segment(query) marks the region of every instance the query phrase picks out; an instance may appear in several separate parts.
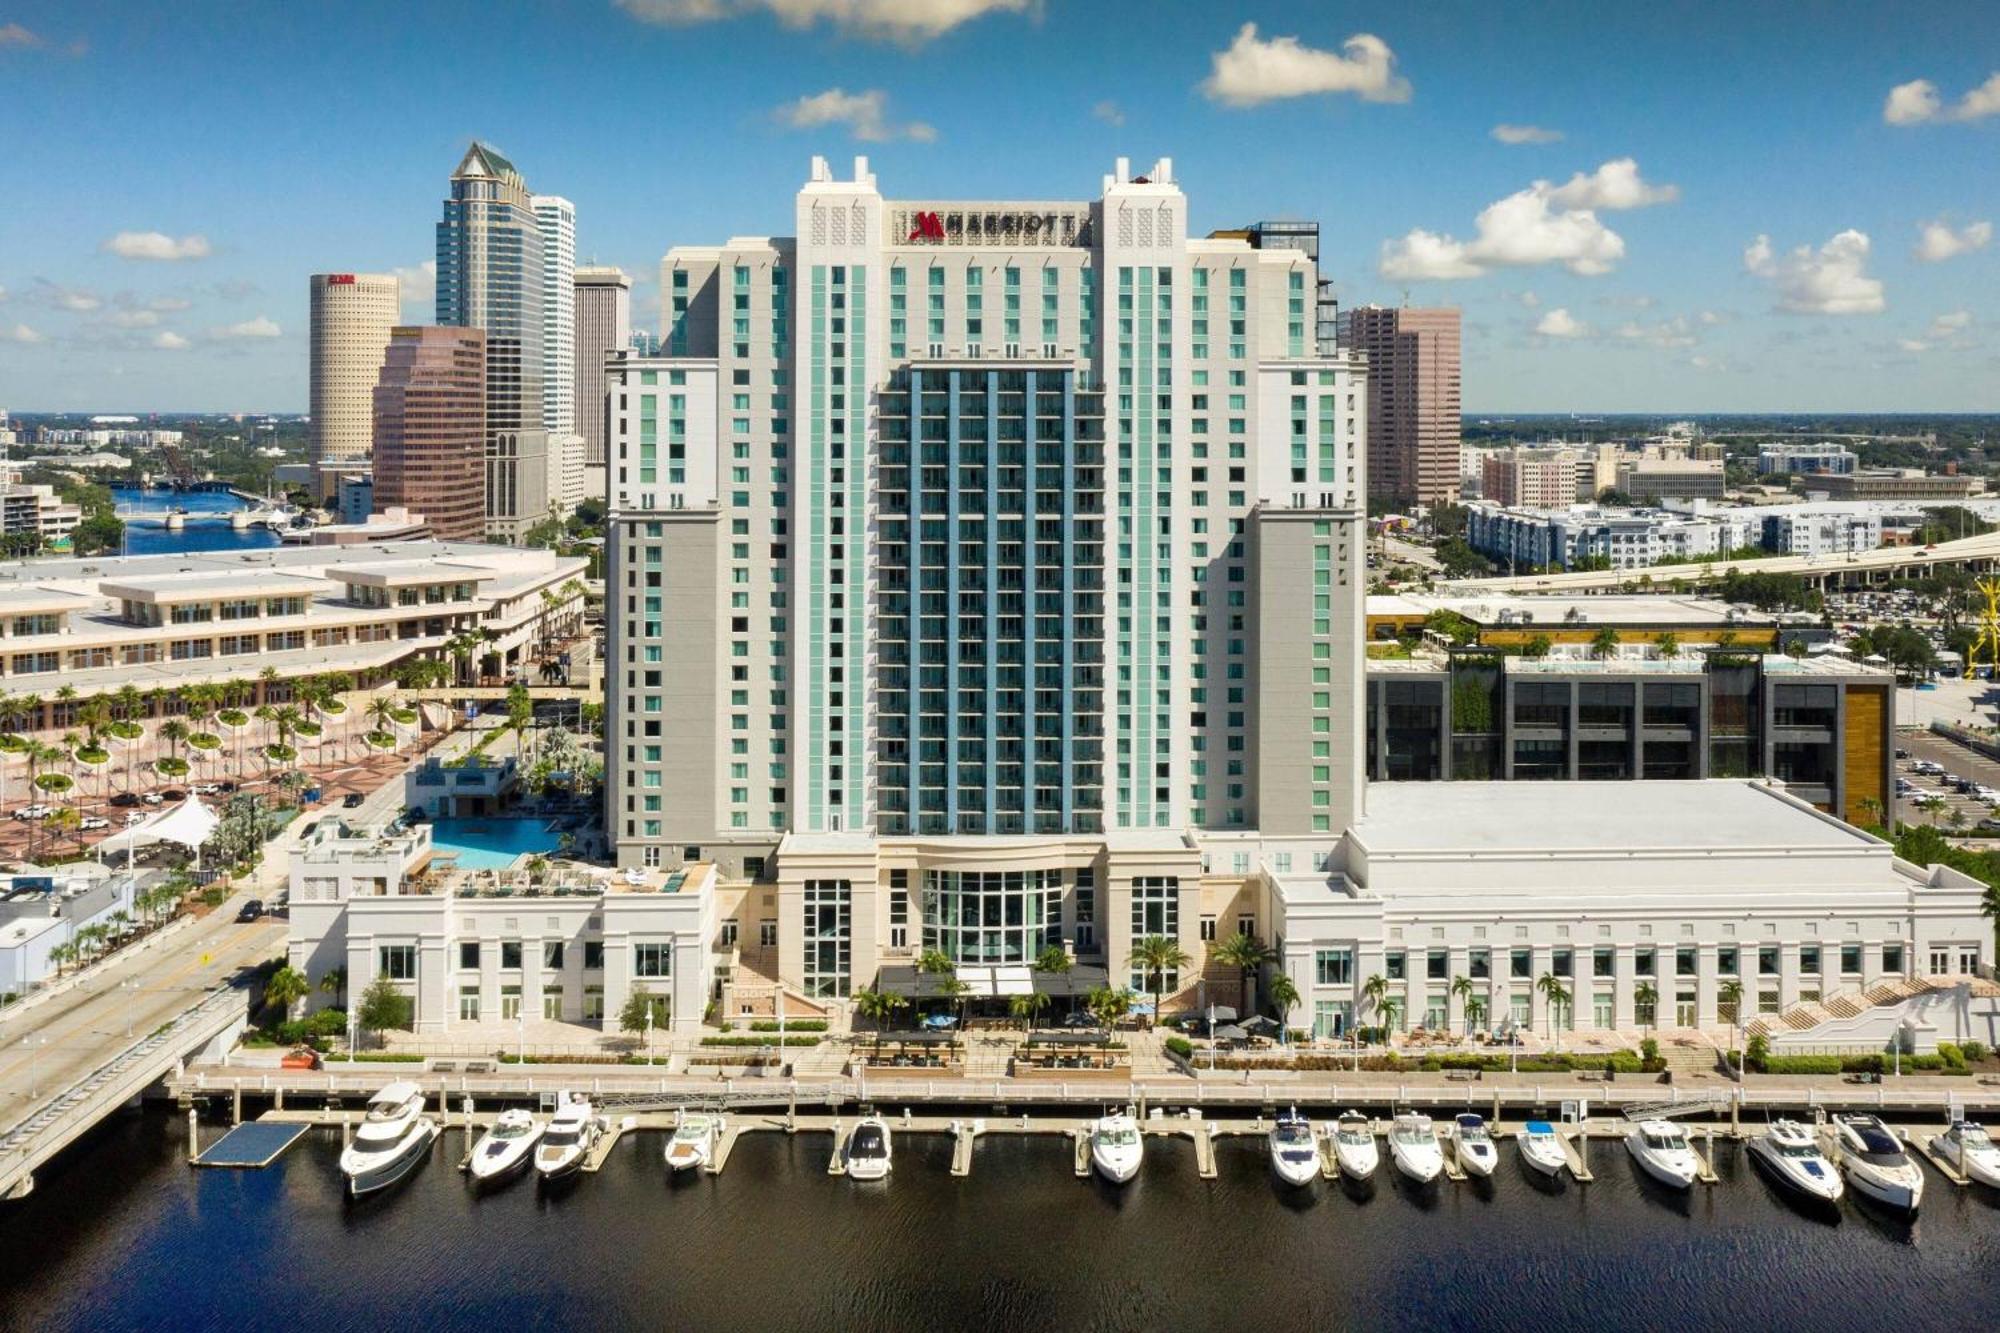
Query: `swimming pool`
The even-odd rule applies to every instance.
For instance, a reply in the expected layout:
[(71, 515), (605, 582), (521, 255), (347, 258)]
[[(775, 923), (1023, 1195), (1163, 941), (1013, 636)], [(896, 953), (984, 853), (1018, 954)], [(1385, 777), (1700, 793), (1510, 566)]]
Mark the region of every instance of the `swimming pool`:
[(555, 851), (559, 844), (558, 832), (548, 820), (533, 818), (449, 818), (433, 820), (431, 824), (433, 846), (439, 852), (456, 853), (458, 867), (468, 870), (501, 869), (510, 865), (523, 853), (547, 854)]

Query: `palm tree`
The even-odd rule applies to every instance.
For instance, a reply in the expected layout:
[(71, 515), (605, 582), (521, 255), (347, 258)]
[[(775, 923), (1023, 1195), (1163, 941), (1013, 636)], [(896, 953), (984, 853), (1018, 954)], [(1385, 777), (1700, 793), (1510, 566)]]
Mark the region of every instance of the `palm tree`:
[(337, 1002), (342, 998), (347, 979), (347, 968), (342, 965), (328, 969), (322, 976), (318, 984), (318, 989), (321, 993), (333, 996)]
[(1014, 995), (1009, 1000), (1009, 1012), (1011, 1016), (1022, 1021), (1025, 1029), (1032, 1029), (1035, 1020), (1050, 1004), (1049, 996), (1045, 992), (1031, 991), (1027, 993)]
[(1299, 1005), (1301, 999), (1297, 986), (1285, 972), (1279, 971), (1273, 973), (1266, 987), (1266, 998), (1278, 1011), (1281, 1039), (1288, 1043), (1289, 1037), (1289, 1013)]
[(1246, 1017), (1252, 1009), (1252, 974), (1272, 959), (1272, 952), (1248, 932), (1239, 932), (1224, 940), (1209, 951), (1210, 960), (1218, 964), (1237, 968), (1240, 974), (1239, 989), (1239, 1004)]
[(856, 1011), (875, 1025), (878, 1030), (886, 1030), (891, 1019), (902, 1009), (908, 1006), (908, 1000), (901, 995), (873, 989), (865, 989), (855, 993), (853, 998)]
[(280, 678), (279, 673), (275, 667), (267, 666), (259, 672), (259, 692), (258, 697), (260, 705), (268, 705), (271, 701), (272, 688)]
[(1549, 1029), (1553, 1041), (1559, 1042), (1557, 1035), (1559, 1013), (1570, 1001), (1571, 995), (1560, 979), (1552, 973), (1545, 973), (1537, 980), (1535, 988), (1544, 998), (1547, 1005)]
[(159, 734), (169, 745), (169, 758), (179, 760), (179, 745), (186, 740), (190, 733), (190, 728), (178, 718), (171, 718), (160, 726)]
[(1124, 988), (1095, 987), (1086, 995), (1085, 1008), (1098, 1022), (1100, 1026), (1109, 1029), (1131, 1010), (1131, 992)]
[(1058, 944), (1050, 944), (1039, 953), (1033, 965), (1035, 971), (1058, 975), (1066, 975), (1072, 970), (1073, 961), (1066, 949)]
[(1464, 1021), (1464, 1034), (1469, 1036), (1472, 1030), (1469, 1014), (1470, 1007), (1475, 991), (1475, 984), (1469, 976), (1459, 975), (1454, 977), (1450, 985), (1449, 994), (1460, 1000), (1462, 1014), (1468, 1015)]
[(1468, 1034), (1482, 1025), (1486, 1016), (1487, 1006), (1486, 1000), (1478, 994), (1471, 994), (1464, 999), (1464, 1009), (1466, 1028)]
[(400, 747), (395, 722), (396, 704), (390, 695), (377, 695), (368, 705), (367, 716), (375, 725), (373, 729), (389, 736), (396, 744), (392, 744), (392, 750)]
[[(1729, 1022), (1732, 1028), (1739, 1028), (1742, 1020), (1741, 1010), (1744, 988), (1740, 980), (1733, 978), (1722, 983), (1718, 988), (1719, 1007), (1727, 1010)], [(1741, 1045), (1740, 1040), (1738, 1044), (1739, 1050)]]
[(1661, 657), (1667, 659), (1677, 658), (1679, 654), (1679, 644), (1678, 637), (1673, 633), (1669, 632), (1660, 636), (1656, 643), (1656, 649)]
[(964, 1003), (972, 988), (970, 984), (957, 976), (955, 972), (942, 978), (939, 984), (940, 993), (952, 1001), (958, 1022), (958, 1029), (963, 1032), (966, 1018)]
[(49, 959), (56, 967), (59, 978), (65, 965), (78, 960), (80, 951), (75, 942), (64, 942), (52, 946), (48, 952)]
[(1160, 1017), (1167, 972), (1176, 972), (1193, 962), (1190, 956), (1174, 938), (1162, 935), (1148, 935), (1134, 942), (1130, 964), (1144, 975), (1153, 998), (1152, 1025), (1157, 1026)]
[(1590, 641), (1589, 652), (1592, 659), (1601, 660), (1613, 656), (1617, 651), (1619, 643), (1618, 634), (1613, 627), (1606, 625), (1599, 628)]
[(279, 1010), (282, 1018), (289, 1019), (294, 1006), (310, 993), (311, 987), (306, 976), (287, 964), (274, 972), (267, 982), (264, 994), (264, 1005)]
[(1387, 1039), (1387, 1030), (1393, 1026), (1393, 1010), (1389, 995), (1389, 981), (1379, 973), (1367, 978), (1363, 985), (1362, 992), (1369, 1005), (1382, 1019), (1382, 1025), (1385, 1029), (1385, 1044)]
[(1632, 993), (1632, 1006), (1645, 1016), (1643, 1020), (1639, 1027), (1654, 1027), (1660, 1020), (1660, 989), (1648, 981), (1642, 981)]

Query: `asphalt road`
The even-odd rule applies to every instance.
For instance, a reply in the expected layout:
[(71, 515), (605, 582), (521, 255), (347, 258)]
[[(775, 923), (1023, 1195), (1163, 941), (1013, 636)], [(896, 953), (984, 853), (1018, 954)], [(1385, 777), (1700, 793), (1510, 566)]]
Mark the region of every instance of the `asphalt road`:
[(237, 923), (236, 910), (251, 895), (245, 891), (163, 944), (107, 962), (84, 986), (0, 1019), (0, 1134), (25, 1117), (30, 1109), (98, 1066), (132, 1040), (145, 1036), (189, 1007), (208, 989), (284, 952), (285, 923), (268, 918), (252, 923)]

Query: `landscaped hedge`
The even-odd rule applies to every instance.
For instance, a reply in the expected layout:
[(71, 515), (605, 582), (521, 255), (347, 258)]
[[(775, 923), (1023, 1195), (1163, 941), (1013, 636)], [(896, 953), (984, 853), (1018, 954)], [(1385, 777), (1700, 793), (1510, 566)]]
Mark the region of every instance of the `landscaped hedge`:
[(1165, 1038), (1164, 1043), (1165, 1049), (1172, 1054), (1185, 1060), (1191, 1058), (1194, 1049), (1192, 1043), (1184, 1037), (1175, 1035)]
[[(1599, 1071), (1615, 1074), (1657, 1074), (1665, 1068), (1664, 1060), (1647, 1060), (1633, 1052), (1621, 1051), (1608, 1054), (1575, 1055), (1558, 1053), (1522, 1054), (1512, 1059), (1506, 1054), (1458, 1052), (1408, 1057), (1386, 1052), (1361, 1056), (1359, 1068), (1374, 1072), (1431, 1072), (1454, 1071), (1547, 1073)], [(1336, 1071), (1354, 1068), (1354, 1056), (1321, 1052), (1300, 1052), (1288, 1066), (1268, 1060), (1251, 1060), (1236, 1056), (1217, 1056), (1214, 1067), (1221, 1069), (1266, 1069), (1287, 1067), (1311, 1071)], [(1206, 1067), (1206, 1056), (1200, 1062)]]
[(705, 1036), (700, 1040), (703, 1047), (768, 1047), (781, 1045), (785, 1047), (811, 1047), (819, 1044), (820, 1038), (813, 1036), (795, 1037), (788, 1035), (781, 1039), (773, 1034), (749, 1036)]
[(1853, 1055), (1772, 1055), (1752, 1064), (1753, 1071), (1770, 1074), (1821, 1075), (1858, 1073), (1879, 1075), (1894, 1073), (1899, 1067), (1902, 1072), (1924, 1072), (1965, 1075), (1970, 1073), (1963, 1049), (1952, 1043), (1940, 1041), (1936, 1055), (1906, 1055), (1898, 1062), (1893, 1054), (1873, 1053)]
[[(787, 1020), (782, 1029), (789, 1033), (803, 1033), (824, 1032), (828, 1030), (828, 1022), (822, 1019), (802, 1019), (800, 1020)], [(748, 1028), (753, 1032), (775, 1032), (781, 1030), (777, 1020), (753, 1020)]]

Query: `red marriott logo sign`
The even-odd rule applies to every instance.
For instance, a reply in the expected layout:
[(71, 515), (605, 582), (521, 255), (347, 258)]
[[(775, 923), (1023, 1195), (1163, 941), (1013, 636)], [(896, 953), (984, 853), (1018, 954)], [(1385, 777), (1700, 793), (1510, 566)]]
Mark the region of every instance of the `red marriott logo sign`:
[(907, 239), (911, 241), (922, 240), (942, 241), (945, 237), (944, 227), (938, 213), (934, 211), (920, 211), (915, 214), (913, 220), (913, 228)]
[(351, 274), (328, 274), (325, 280), (327, 285), (355, 285), (355, 276)]

